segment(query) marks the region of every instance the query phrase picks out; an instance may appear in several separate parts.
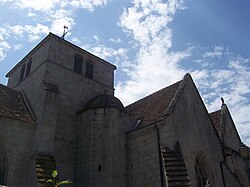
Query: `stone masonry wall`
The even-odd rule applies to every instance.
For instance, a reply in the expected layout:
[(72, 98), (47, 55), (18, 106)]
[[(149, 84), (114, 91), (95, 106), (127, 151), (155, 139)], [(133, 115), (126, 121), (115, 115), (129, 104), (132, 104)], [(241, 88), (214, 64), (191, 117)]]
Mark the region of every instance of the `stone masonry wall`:
[(212, 124), (207, 111), (191, 79), (188, 79), (183, 91), (171, 115), (172, 119), (172, 126), (173, 124), (176, 140), (179, 141), (183, 154), (189, 176), (190, 176), (191, 186), (196, 186), (195, 181), (195, 160), (198, 155), (202, 155), (203, 162), (206, 163), (205, 169), (206, 168), (209, 181), (212, 185), (219, 186), (223, 186), (222, 174), (219, 162), (223, 160), (222, 149), (220, 143), (219, 138)]
[(53, 62), (66, 68), (70, 70), (73, 70), (74, 64), (74, 58), (76, 54), (78, 54), (82, 56), (83, 60), (82, 71), (81, 75), (85, 76), (85, 69), (87, 60), (91, 60), (94, 66), (94, 71), (93, 80), (110, 87), (113, 88), (113, 84), (114, 76), (113, 72), (115, 68), (115, 66), (101, 59), (100, 58), (89, 53), (76, 46), (69, 43), (57, 37), (53, 37), (50, 42), (51, 42), (50, 49), (49, 57), (48, 59)]
[(128, 147), (128, 167), (129, 185), (127, 186), (134, 187), (141, 187), (139, 186), (148, 187), (157, 187), (161, 186), (161, 177), (158, 147), (157, 134), (155, 127), (151, 126), (134, 132), (127, 135)]
[(0, 145), (6, 153), (8, 161), (8, 166), (7, 185), (13, 187), (26, 187), (28, 179), (28, 172), (31, 160), (32, 153), (32, 149), (34, 138), (35, 125), (15, 120), (4, 118), (0, 118)]
[(78, 136), (77, 158), (76, 167), (75, 186), (98, 187), (125, 187), (127, 183), (126, 179), (126, 136), (125, 132), (126, 124), (129, 123), (129, 119), (126, 114), (115, 109), (111, 108), (101, 108), (97, 109), (93, 109), (86, 111), (80, 115), (80, 121), (78, 129)]

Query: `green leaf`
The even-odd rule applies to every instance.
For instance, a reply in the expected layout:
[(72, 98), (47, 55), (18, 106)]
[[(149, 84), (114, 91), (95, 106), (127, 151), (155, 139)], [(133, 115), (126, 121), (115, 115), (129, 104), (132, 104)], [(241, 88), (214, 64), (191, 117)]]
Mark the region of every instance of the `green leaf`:
[(48, 182), (53, 183), (53, 180), (52, 179), (48, 179), (47, 182), (48, 184)]
[(53, 170), (52, 175), (53, 179), (54, 177), (55, 179), (58, 174), (58, 171), (57, 170)]
[(64, 180), (66, 181), (61, 181), (56, 184), (59, 186), (65, 184), (69, 184), (73, 183), (69, 180)]

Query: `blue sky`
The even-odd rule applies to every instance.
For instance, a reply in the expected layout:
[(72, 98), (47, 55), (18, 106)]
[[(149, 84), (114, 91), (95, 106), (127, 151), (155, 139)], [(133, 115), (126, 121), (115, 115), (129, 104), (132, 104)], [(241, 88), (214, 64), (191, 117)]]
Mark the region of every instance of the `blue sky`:
[(230, 0), (225, 1), (219, 0), (130, 0), (42, 0), (0, 0), (0, 83), (6, 84), (5, 74), (51, 31), (61, 37), (64, 25), (70, 27), (65, 39), (101, 57), (117, 66), (115, 77), (115, 95), (126, 105), (134, 101), (181, 79), (187, 73), (191, 74), (210, 113), (211, 112), (220, 109), (221, 102), (219, 98), (223, 97), (230, 110), (242, 138), (244, 142), (250, 145), (250, 55), (249, 51), (250, 41), (250, 1), (244, 0), (237, 2)]

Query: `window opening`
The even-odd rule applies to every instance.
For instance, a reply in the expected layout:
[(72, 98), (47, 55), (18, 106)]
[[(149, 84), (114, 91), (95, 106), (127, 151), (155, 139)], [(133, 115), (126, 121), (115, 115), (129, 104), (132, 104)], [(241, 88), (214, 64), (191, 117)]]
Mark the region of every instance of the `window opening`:
[(90, 78), (91, 80), (93, 78), (93, 74), (94, 66), (91, 60), (89, 59), (86, 64), (86, 77)]
[(76, 54), (74, 58), (74, 71), (80, 74), (81, 74), (82, 70), (82, 56), (78, 54)]
[(27, 65), (27, 67), (25, 76), (26, 78), (29, 74), (31, 69), (32, 62), (32, 59), (30, 59)]
[(204, 165), (200, 159), (198, 158), (196, 158), (195, 167), (195, 171), (196, 183), (196, 187), (203, 187), (208, 184), (208, 179), (206, 171)]
[(102, 168), (101, 165), (98, 165), (98, 172), (101, 172)]
[(24, 63), (21, 69), (19, 80), (20, 81), (22, 81), (24, 77), (25, 68), (25, 64)]

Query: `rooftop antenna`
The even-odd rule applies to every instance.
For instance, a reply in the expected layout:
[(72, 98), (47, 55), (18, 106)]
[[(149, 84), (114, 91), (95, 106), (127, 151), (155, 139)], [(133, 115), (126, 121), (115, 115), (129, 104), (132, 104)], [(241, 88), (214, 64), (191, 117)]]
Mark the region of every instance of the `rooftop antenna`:
[(68, 27), (64, 25), (64, 28), (63, 35), (60, 37), (64, 40), (65, 35), (69, 32), (65, 30), (68, 30)]

